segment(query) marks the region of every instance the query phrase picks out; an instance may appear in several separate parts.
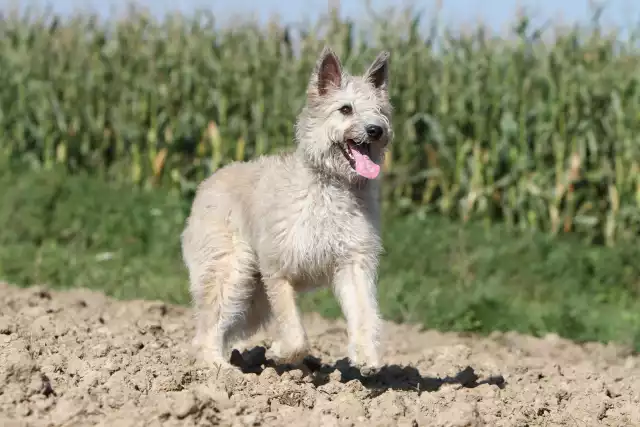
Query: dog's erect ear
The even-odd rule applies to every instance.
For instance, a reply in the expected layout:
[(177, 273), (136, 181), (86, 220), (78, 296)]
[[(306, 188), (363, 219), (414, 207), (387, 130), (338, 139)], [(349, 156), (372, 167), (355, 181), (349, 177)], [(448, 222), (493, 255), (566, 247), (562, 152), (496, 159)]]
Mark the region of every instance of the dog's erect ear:
[(384, 51), (377, 56), (365, 74), (365, 78), (376, 88), (387, 91), (388, 87), (389, 63), (390, 52)]
[(336, 54), (328, 47), (325, 46), (318, 60), (310, 82), (311, 90), (321, 96), (325, 95), (331, 87), (340, 88), (342, 77), (342, 69), (340, 61)]

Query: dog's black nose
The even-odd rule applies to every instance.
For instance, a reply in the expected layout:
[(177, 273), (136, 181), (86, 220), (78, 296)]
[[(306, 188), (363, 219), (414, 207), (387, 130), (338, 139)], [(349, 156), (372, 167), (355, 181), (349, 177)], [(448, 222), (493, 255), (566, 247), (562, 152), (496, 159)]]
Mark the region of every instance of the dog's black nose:
[(366, 130), (368, 136), (373, 139), (375, 140), (379, 139), (382, 135), (383, 131), (382, 127), (375, 125), (368, 125), (365, 130)]

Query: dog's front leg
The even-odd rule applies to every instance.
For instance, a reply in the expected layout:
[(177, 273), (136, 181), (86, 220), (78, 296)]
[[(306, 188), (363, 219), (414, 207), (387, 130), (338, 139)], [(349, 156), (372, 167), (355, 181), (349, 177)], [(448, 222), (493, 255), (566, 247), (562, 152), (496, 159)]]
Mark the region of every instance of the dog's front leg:
[(376, 294), (376, 261), (364, 256), (353, 259), (339, 268), (336, 273), (334, 280), (334, 291), (347, 321), (349, 337), (349, 357), (355, 365), (374, 367), (378, 367), (380, 363), (379, 356), (379, 338), (381, 323)]

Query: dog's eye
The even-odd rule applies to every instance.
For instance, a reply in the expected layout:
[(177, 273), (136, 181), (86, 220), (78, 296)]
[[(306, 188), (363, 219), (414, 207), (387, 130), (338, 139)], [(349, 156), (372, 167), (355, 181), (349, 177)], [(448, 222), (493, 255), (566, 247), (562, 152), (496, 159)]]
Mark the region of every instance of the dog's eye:
[(338, 110), (344, 115), (350, 115), (353, 111), (351, 105), (347, 105), (349, 104), (343, 106)]

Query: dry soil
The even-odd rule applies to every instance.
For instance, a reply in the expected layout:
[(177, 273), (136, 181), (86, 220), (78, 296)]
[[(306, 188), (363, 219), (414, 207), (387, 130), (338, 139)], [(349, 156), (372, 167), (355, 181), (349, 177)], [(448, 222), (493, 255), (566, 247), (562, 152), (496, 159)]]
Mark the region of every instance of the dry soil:
[(40, 287), (21, 289), (0, 283), (0, 426), (181, 426), (204, 425), (243, 426), (537, 426), (640, 426), (640, 359), (619, 347), (596, 344), (579, 345), (551, 335), (541, 339), (510, 333), (497, 333), (487, 337), (423, 331), (413, 326), (386, 324), (384, 344), (386, 366), (377, 373), (362, 374), (344, 359), (347, 338), (343, 324), (309, 316), (306, 321), (314, 355), (301, 367), (276, 366), (269, 360), (268, 342), (257, 337), (243, 354), (236, 352), (231, 358), (247, 372), (209, 369), (196, 364), (190, 350), (192, 324), (189, 309), (150, 301), (117, 301), (87, 290), (59, 292)]

